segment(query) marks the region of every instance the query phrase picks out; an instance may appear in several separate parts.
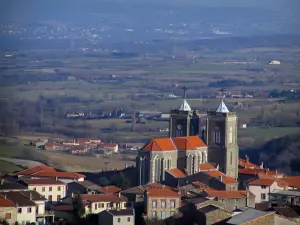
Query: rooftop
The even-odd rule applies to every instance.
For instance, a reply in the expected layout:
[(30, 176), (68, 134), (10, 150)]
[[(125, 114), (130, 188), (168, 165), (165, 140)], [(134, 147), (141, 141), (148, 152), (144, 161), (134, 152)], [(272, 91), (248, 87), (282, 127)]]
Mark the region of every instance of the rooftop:
[(70, 178), (74, 179), (83, 178), (86, 176), (81, 174), (70, 172), (61, 172), (53, 171), (51, 172), (39, 172), (32, 175), (32, 176), (37, 177), (53, 177), (66, 178)]
[(58, 180), (50, 179), (24, 179), (23, 182), (25, 182), (29, 186), (34, 185), (32, 186), (39, 185), (64, 185), (66, 184)]
[(218, 178), (218, 180), (221, 176), (220, 182), (224, 183), (225, 184), (236, 184), (237, 182), (238, 181), (233, 178), (228, 176), (221, 172), (217, 170), (214, 170), (210, 171), (203, 171), (203, 173), (205, 173), (212, 177)]
[(114, 216), (134, 216), (134, 210), (132, 209), (124, 209), (122, 210), (107, 210), (107, 212)]
[(250, 208), (248, 208), (241, 213), (237, 214), (229, 219), (227, 222), (229, 224), (236, 225), (240, 225), (250, 221), (255, 220), (259, 218), (269, 214), (273, 214), (275, 212), (269, 212), (261, 211), (256, 209)]
[(102, 187), (98, 188), (99, 191), (106, 194), (112, 193), (111, 194), (117, 193), (121, 191), (121, 189), (115, 186), (111, 185), (111, 186)]
[(10, 201), (16, 206), (35, 206), (34, 200), (35, 201), (46, 201), (45, 197), (44, 197), (35, 191), (12, 191), (8, 192), (2, 193), (0, 195)]
[(217, 207), (212, 205), (208, 205), (202, 208), (197, 209), (197, 211), (198, 211), (204, 214), (214, 211), (220, 209)]
[(34, 167), (23, 170), (16, 173), (16, 175), (30, 175), (34, 174), (38, 172), (50, 172), (57, 171), (52, 167), (51, 167), (41, 164), (42, 165), (34, 166)]
[(247, 168), (258, 169), (262, 169), (260, 166), (253, 163), (249, 161), (249, 157), (246, 156), (246, 159), (239, 158), (239, 166), (243, 168)]
[(169, 188), (159, 188), (155, 189), (149, 188), (147, 190), (147, 196), (154, 197), (178, 197), (182, 196), (178, 193), (178, 191), (173, 190)]
[(190, 106), (186, 100), (187, 99), (184, 99), (178, 110), (183, 111), (191, 111), (191, 107)]
[(276, 181), (272, 179), (257, 179), (252, 181), (248, 184), (250, 185), (255, 186), (270, 186)]
[(182, 178), (187, 176), (187, 173), (177, 168), (175, 168), (173, 169), (168, 170), (165, 172), (167, 172), (173, 176), (173, 177), (178, 178)]
[(217, 169), (212, 165), (208, 163), (204, 163), (199, 165), (200, 171), (215, 170)]
[(165, 138), (154, 138), (143, 147), (142, 150), (147, 151), (165, 151), (184, 150), (195, 150), (202, 147), (207, 147), (203, 141), (197, 136), (188, 136), (186, 137)]
[[(204, 192), (208, 195), (206, 196), (217, 198), (225, 199), (229, 199), (246, 198), (247, 196), (247, 191), (241, 190), (236, 191), (220, 190), (207, 190)], [(248, 191), (249, 196), (251, 197), (255, 197), (255, 196), (252, 192)]]
[(82, 201), (87, 202), (123, 202), (127, 201), (127, 198), (125, 196), (121, 195), (120, 196), (113, 194), (82, 194), (81, 197), (82, 197)]
[(12, 202), (6, 198), (5, 197), (5, 196), (0, 195), (0, 207), (14, 207), (14, 206), (13, 202)]
[(286, 183), (289, 187), (300, 188), (300, 176), (289, 176), (291, 177), (278, 178), (278, 182), (279, 181)]
[(280, 195), (291, 196), (295, 196), (300, 197), (300, 192), (298, 191), (283, 190), (279, 189), (276, 189), (274, 190), (270, 193), (268, 194), (275, 195)]
[(228, 113), (229, 111), (223, 100), (222, 100), (217, 109), (216, 108), (216, 112), (223, 113)]
[(1, 191), (14, 190), (27, 190), (27, 187), (18, 183), (13, 183), (5, 182), (2, 184), (0, 184), (0, 193)]

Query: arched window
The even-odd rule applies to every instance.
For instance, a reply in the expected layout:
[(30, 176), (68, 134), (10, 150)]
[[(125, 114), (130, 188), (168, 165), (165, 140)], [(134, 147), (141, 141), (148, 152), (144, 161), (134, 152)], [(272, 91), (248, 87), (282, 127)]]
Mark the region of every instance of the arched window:
[(206, 156), (205, 152), (202, 152), (202, 163), (206, 163)]
[(219, 144), (220, 144), (221, 140), (221, 136), (220, 129), (219, 128), (215, 128), (215, 130), (213, 132), (213, 137), (214, 143)]
[(193, 166), (192, 162), (193, 164), (193, 159), (191, 154), (189, 154), (189, 156), (187, 158), (187, 171), (189, 175), (190, 173), (191, 175)]
[(231, 150), (230, 155), (230, 165), (234, 164), (233, 163), (233, 155)]
[(158, 182), (160, 181), (161, 171), (161, 161), (159, 157), (157, 157), (156, 159), (155, 157), (154, 164), (154, 182), (158, 181)]
[(192, 156), (191, 159), (191, 174), (194, 174), (195, 172), (195, 156)]
[(229, 129), (229, 143), (232, 144), (233, 142), (233, 129), (231, 126)]
[(171, 162), (172, 164), (171, 159), (172, 158), (168, 159), (168, 165), (167, 166), (169, 170), (172, 166)]

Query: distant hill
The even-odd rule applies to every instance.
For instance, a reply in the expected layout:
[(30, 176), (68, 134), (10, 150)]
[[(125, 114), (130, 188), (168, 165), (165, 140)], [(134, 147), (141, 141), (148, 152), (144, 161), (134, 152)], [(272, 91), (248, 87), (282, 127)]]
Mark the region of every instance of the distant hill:
[(272, 169), (278, 169), (288, 174), (295, 174), (300, 172), (300, 134), (294, 134), (272, 140), (263, 145), (261, 148), (254, 150), (256, 149), (249, 150), (247, 153), (251, 160), (259, 163), (263, 161), (265, 166)]

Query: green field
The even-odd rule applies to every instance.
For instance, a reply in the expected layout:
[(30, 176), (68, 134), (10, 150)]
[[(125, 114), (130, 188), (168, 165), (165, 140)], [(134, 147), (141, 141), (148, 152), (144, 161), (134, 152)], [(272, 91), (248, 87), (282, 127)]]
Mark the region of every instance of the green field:
[(11, 173), (13, 172), (22, 170), (23, 168), (12, 163), (1, 160), (0, 161), (0, 173), (6, 174)]

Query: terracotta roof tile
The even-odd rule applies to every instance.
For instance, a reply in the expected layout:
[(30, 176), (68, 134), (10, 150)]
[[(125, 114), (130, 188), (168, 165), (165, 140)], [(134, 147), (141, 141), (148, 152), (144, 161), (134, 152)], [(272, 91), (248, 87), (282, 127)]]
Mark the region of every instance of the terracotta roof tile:
[(142, 148), (145, 151), (169, 151), (176, 150), (176, 148), (171, 139), (169, 138), (154, 138)]
[(260, 166), (253, 163), (249, 162), (249, 158), (243, 159), (239, 158), (239, 166), (243, 168), (252, 168), (261, 169)]
[(228, 176), (221, 172), (217, 170), (213, 170), (215, 171), (206, 171), (202, 172), (205, 173), (213, 177), (217, 178), (222, 177), (222, 181), (220, 182), (223, 182), (225, 184), (236, 184), (237, 182), (238, 181), (233, 178)]
[(276, 181), (273, 179), (256, 179), (249, 183), (249, 185), (256, 186), (270, 186)]
[(81, 197), (83, 201), (88, 202), (126, 202), (127, 200), (127, 198), (125, 196), (121, 195), (120, 196), (113, 194), (82, 194)]
[(149, 188), (151, 189), (146, 189), (147, 191), (147, 196), (152, 197), (178, 197), (182, 196), (178, 193), (179, 192), (168, 188), (163, 188), (155, 189)]
[(167, 172), (176, 178), (180, 178), (188, 176), (187, 175), (187, 173), (177, 168), (172, 169), (165, 171)]
[(5, 198), (5, 193), (0, 193), (3, 195), (0, 195), (0, 207), (14, 207), (13, 201), (12, 203), (10, 200), (9, 200)]
[[(247, 191), (240, 191), (242, 190), (236, 191), (218, 190), (208, 190), (204, 191), (206, 192), (208, 196), (216, 198), (227, 199), (245, 198), (247, 195)], [(252, 192), (248, 191), (250, 197), (255, 197), (255, 196)]]
[(203, 147), (207, 147), (203, 141), (197, 136), (190, 136), (186, 137), (177, 137), (172, 139), (170, 138), (154, 138), (149, 142), (142, 148), (145, 151), (163, 151), (184, 150), (195, 150), (198, 148)]
[(90, 186), (98, 186), (98, 185), (88, 180), (84, 180), (86, 181), (77, 181), (76, 183), (80, 184), (81, 185), (86, 188), (88, 188)]
[(299, 188), (300, 188), (300, 176), (292, 176), (290, 177), (278, 178), (278, 181), (284, 182), (286, 184), (290, 187)]
[(177, 137), (173, 138), (173, 140), (178, 150), (196, 150), (197, 148), (206, 147), (208, 146), (197, 136), (187, 136), (185, 137)]
[(200, 189), (205, 190), (214, 190), (214, 189), (205, 184), (202, 183), (198, 181), (194, 181), (196, 182), (192, 182), (193, 185)]
[(31, 185), (35, 186), (38, 185), (64, 185), (66, 184), (58, 180), (50, 179), (24, 179), (26, 180), (21, 180), (30, 186)]
[(51, 177), (68, 178), (83, 178), (86, 176), (81, 174), (70, 172), (60, 172), (54, 171), (52, 172), (39, 172), (35, 174), (31, 175), (34, 177)]
[(277, 171), (267, 170), (269, 169), (253, 168), (254, 169), (248, 168), (243, 168), (238, 170), (239, 174), (254, 175), (258, 175), (256, 176), (260, 175), (261, 177), (266, 176), (275, 177), (276, 175), (281, 176), (284, 174), (282, 173)]
[(42, 164), (28, 169), (26, 169), (16, 173), (16, 175), (31, 175), (38, 172), (50, 172), (57, 171), (52, 167), (50, 167)]
[(112, 186), (101, 187), (98, 189), (99, 191), (105, 194), (109, 194), (110, 193), (112, 194), (117, 193), (121, 191), (121, 189), (115, 186), (111, 185)]
[(200, 171), (215, 170), (216, 168), (212, 165), (208, 163), (203, 163), (205, 164), (201, 164), (199, 165)]

